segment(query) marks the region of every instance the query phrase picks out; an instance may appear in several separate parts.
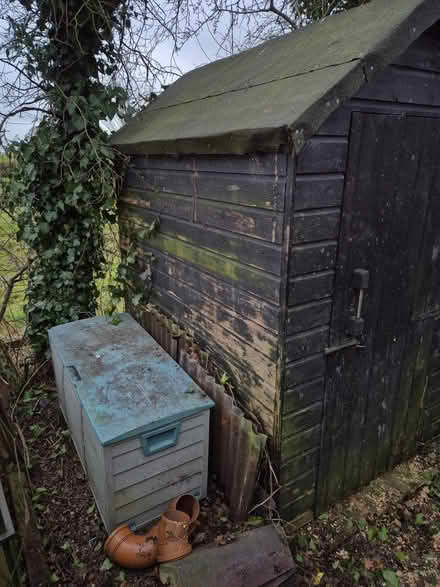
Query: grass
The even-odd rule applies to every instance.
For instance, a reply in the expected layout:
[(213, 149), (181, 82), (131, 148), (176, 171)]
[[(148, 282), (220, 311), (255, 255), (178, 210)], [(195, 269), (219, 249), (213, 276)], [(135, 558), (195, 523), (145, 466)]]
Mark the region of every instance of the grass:
[[(15, 237), (17, 228), (12, 219), (6, 213), (0, 213), (0, 304), (7, 286), (7, 281), (26, 263), (26, 252), (25, 247), (17, 242)], [(105, 230), (105, 247), (107, 263), (107, 272), (105, 277), (97, 282), (100, 293), (98, 301), (98, 314), (105, 314), (109, 312), (110, 304), (109, 286), (114, 280), (120, 257), (119, 248), (118, 231), (117, 226), (107, 226)], [(24, 279), (16, 283), (4, 319), (0, 324), (0, 336), (15, 337), (24, 331), (25, 321), (24, 305), (25, 301), (26, 280)], [(122, 301), (118, 310), (124, 309)]]
[[(22, 244), (17, 243), (15, 235), (17, 230), (16, 226), (12, 219), (5, 213), (0, 213), (0, 301), (2, 300), (7, 286), (7, 281), (26, 263), (26, 252)], [(4, 319), (0, 325), (0, 333), (3, 335), (12, 331), (22, 331), (24, 327), (24, 295), (26, 284), (24, 279), (17, 282), (13, 290)]]

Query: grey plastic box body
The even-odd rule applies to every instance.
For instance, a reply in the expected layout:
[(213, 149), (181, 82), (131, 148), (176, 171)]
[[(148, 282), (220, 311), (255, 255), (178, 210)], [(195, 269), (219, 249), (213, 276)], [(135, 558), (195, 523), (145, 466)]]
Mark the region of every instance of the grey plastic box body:
[(103, 317), (92, 318), (58, 326), (50, 330), (49, 337), (60, 406), (71, 433), (74, 444), (88, 479), (105, 526), (109, 532), (120, 524), (135, 522), (138, 527), (149, 523), (165, 511), (170, 500), (184, 493), (191, 493), (200, 498), (206, 496), (209, 443), (209, 410), (213, 403), (183, 370), (129, 314), (121, 314), (118, 321)]

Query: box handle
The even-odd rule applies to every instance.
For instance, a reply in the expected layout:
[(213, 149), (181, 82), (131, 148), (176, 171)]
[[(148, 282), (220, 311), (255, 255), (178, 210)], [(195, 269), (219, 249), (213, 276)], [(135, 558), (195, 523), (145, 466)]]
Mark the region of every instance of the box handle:
[(81, 377), (77, 368), (73, 365), (70, 365), (65, 368), (69, 371), (69, 372), (72, 379), (74, 383), (77, 383), (81, 381)]
[(179, 422), (148, 432), (142, 435), (141, 439), (144, 455), (149, 456), (160, 451), (173, 447), (177, 444), (180, 428), (180, 422)]

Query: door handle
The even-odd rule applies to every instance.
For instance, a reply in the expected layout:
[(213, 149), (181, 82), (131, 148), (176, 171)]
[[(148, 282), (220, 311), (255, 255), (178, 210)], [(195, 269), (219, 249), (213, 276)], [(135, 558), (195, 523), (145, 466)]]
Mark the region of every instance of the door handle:
[(348, 320), (347, 330), (350, 335), (355, 337), (360, 336), (363, 332), (365, 323), (362, 317), (362, 312), (365, 296), (365, 292), (368, 288), (369, 284), (369, 270), (358, 268), (353, 270), (352, 284), (352, 288), (358, 291), (358, 295), (357, 302), (355, 306), (355, 314), (350, 316)]

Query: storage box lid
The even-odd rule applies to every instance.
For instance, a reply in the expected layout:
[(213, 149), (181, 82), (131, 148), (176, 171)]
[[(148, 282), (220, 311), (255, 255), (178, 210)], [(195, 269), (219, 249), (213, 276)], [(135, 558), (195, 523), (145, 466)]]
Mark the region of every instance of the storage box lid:
[(107, 445), (135, 436), (211, 408), (214, 404), (191, 378), (129, 314), (123, 313), (113, 319), (106, 317), (95, 317), (53, 327), (49, 332), (51, 348), (58, 353), (68, 374), (70, 366), (70, 379), (76, 388), (81, 402), (102, 444)]

